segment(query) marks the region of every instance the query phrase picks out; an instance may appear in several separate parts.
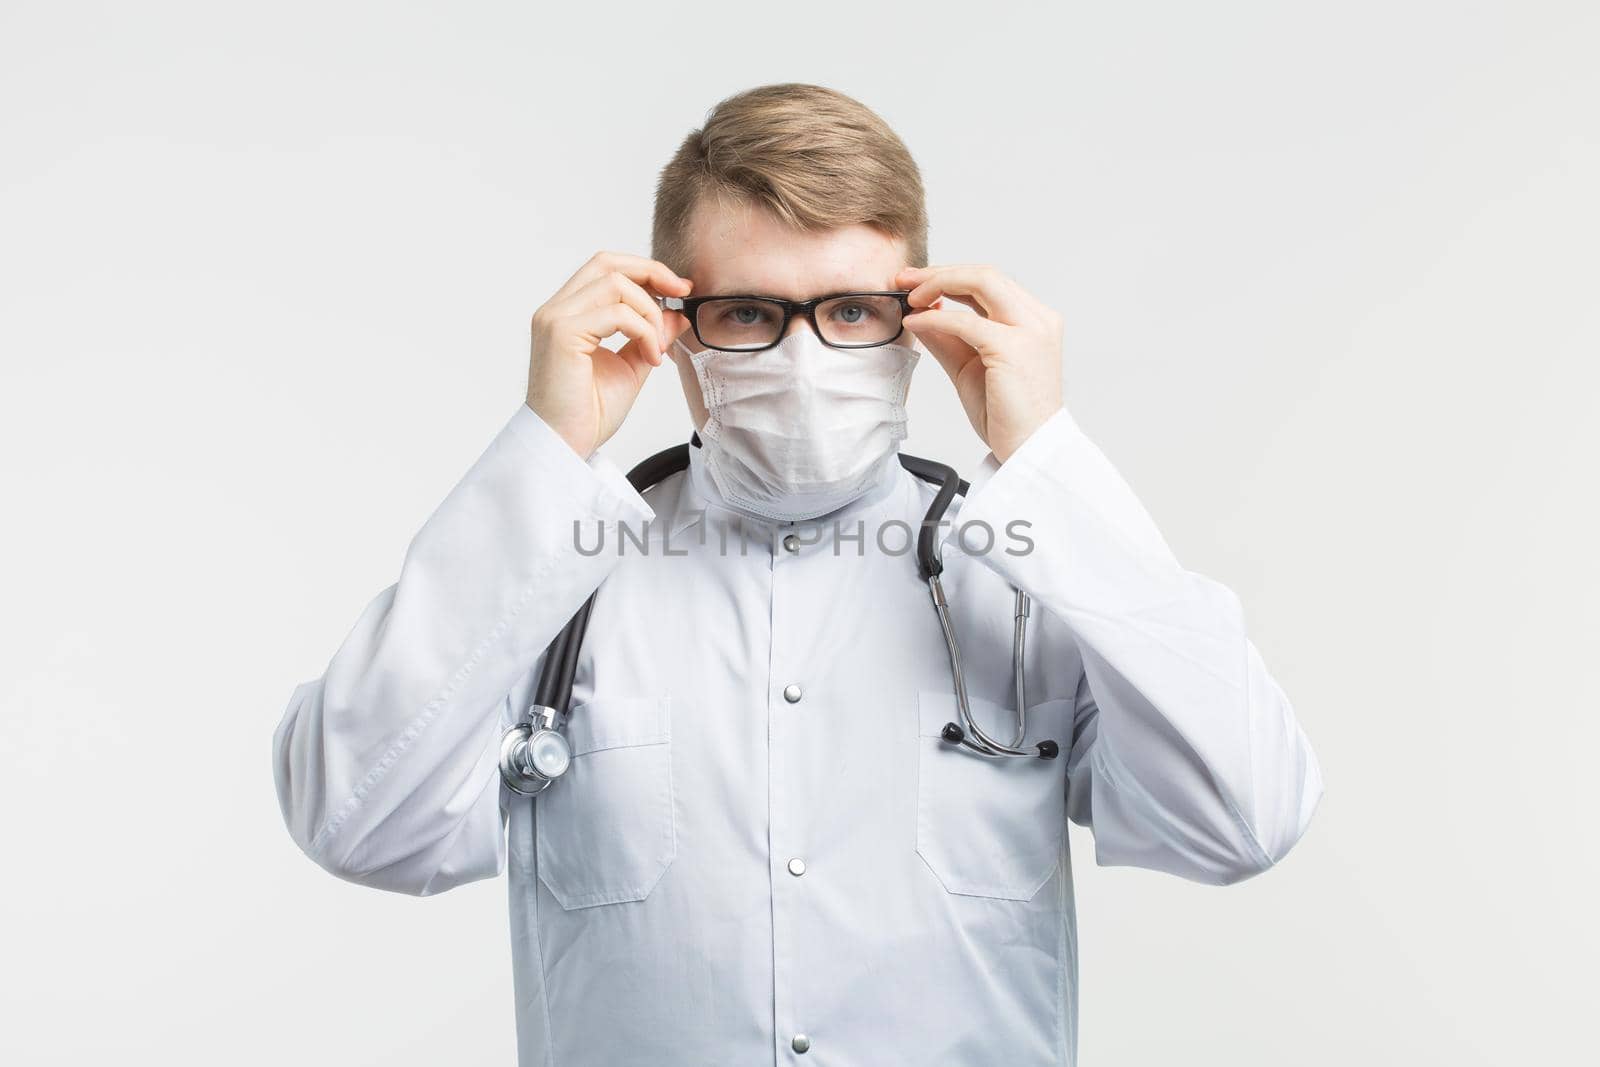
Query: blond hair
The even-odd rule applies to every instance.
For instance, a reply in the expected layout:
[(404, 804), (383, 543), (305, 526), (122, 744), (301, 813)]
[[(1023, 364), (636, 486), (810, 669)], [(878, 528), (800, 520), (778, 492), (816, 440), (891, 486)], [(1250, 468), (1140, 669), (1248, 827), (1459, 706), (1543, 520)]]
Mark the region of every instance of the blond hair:
[(921, 174), (907, 147), (881, 117), (854, 98), (820, 85), (790, 82), (756, 87), (721, 100), (708, 114), (703, 126), (687, 135), (658, 178), (652, 233), (652, 256), (682, 275), (690, 272), (693, 255), (688, 230), (696, 206), (710, 197), (760, 205), (799, 230), (815, 231), (866, 223), (906, 242), (908, 266), (927, 266), (927, 218)]

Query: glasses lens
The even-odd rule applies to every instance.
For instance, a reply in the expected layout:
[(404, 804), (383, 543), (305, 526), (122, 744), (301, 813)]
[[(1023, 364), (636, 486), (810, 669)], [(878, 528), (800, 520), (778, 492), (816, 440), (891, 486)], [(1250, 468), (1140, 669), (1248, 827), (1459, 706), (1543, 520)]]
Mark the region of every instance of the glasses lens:
[(781, 305), (756, 298), (717, 298), (700, 304), (697, 311), (696, 327), (702, 343), (719, 348), (732, 349), (767, 347), (777, 341), (783, 324), (784, 313)]
[(821, 303), (816, 310), (816, 320), (823, 339), (832, 344), (862, 346), (884, 344), (894, 339), (901, 331), (902, 308), (898, 297), (875, 295), (846, 295)]

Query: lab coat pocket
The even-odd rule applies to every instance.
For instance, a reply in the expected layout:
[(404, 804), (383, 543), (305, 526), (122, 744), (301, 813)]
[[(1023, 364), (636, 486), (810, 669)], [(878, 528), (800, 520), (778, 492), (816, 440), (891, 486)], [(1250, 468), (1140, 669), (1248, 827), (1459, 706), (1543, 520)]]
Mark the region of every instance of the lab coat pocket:
[(607, 697), (573, 707), (565, 729), (574, 755), (568, 771), (535, 798), (537, 874), (565, 910), (645, 899), (677, 855), (670, 736), (670, 700), (669, 696)]
[[(1065, 821), (1065, 767), (1070, 738), (1072, 706), (1069, 700), (1048, 701), (1028, 707), (1024, 748), (1044, 739), (1056, 739), (1062, 753), (1054, 759), (984, 756), (940, 738), (946, 722), (962, 722), (953, 692), (920, 691), (918, 704), (918, 796), (917, 851), (949, 893), (1024, 901), (1030, 900), (1051, 876), (1060, 862)], [(968, 705), (979, 724), (992, 738), (1007, 744), (1016, 736), (1015, 714), (1010, 708), (973, 696)]]

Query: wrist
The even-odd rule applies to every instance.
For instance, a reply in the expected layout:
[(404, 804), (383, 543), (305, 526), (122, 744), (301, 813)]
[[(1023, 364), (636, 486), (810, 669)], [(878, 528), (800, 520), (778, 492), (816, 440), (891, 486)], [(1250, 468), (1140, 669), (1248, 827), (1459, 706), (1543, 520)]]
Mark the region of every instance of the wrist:
[(588, 462), (593, 456), (598, 447), (597, 443), (586, 448), (583, 441), (570, 431), (562, 427), (558, 421), (549, 417), (537, 407), (530, 395), (524, 398), (524, 405), (583, 461)]
[(1014, 433), (999, 437), (993, 442), (989, 442), (992, 453), (998, 463), (1003, 463), (1018, 452), (1056, 413), (1064, 409), (1064, 403), (1058, 403), (1052, 408), (1040, 411), (1030, 422), (1027, 428), (1019, 433)]

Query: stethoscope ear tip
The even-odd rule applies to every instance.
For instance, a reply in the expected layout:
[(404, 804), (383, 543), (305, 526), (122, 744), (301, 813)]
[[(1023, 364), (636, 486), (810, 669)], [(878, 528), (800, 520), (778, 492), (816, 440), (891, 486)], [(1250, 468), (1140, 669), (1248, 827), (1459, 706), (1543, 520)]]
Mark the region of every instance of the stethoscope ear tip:
[[(966, 741), (965, 731), (956, 722), (947, 722), (939, 734), (943, 740), (952, 744), (964, 744), (981, 754), (1026, 756), (1030, 754), (1025, 750), (1009, 750), (986, 752), (977, 746)], [(1059, 757), (1059, 746), (1056, 741), (1047, 739), (1039, 742), (1034, 747), (1038, 758), (1050, 760)]]

